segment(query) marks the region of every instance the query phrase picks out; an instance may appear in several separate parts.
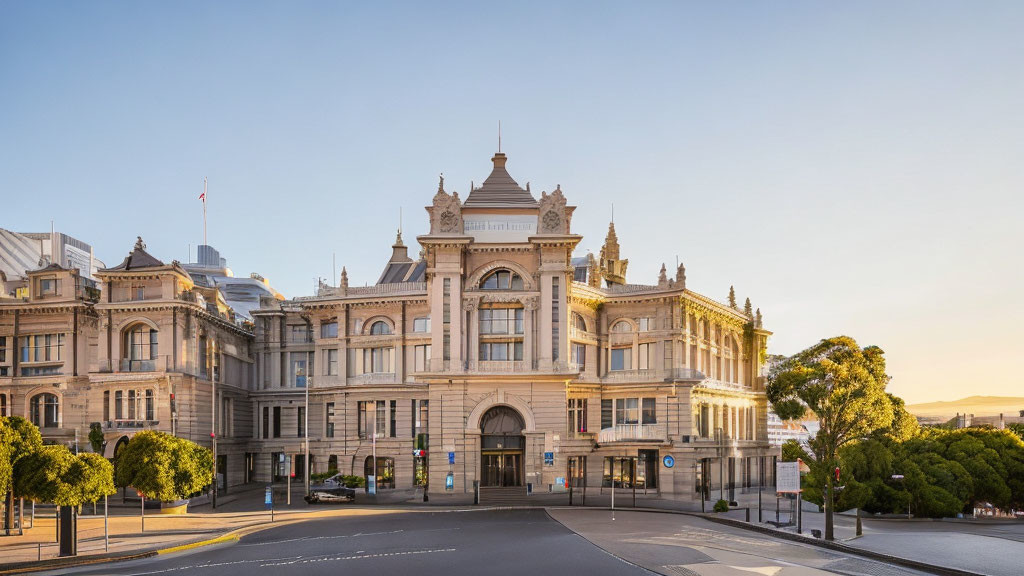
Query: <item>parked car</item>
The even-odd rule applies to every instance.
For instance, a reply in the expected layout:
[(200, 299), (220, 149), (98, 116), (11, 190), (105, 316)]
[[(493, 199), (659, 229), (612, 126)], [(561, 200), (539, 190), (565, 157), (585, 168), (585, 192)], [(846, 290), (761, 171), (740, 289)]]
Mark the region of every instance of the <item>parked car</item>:
[(310, 504), (325, 503), (348, 503), (354, 501), (355, 495), (355, 490), (344, 486), (323, 484), (325, 485), (310, 486), (310, 494), (304, 498), (306, 502)]

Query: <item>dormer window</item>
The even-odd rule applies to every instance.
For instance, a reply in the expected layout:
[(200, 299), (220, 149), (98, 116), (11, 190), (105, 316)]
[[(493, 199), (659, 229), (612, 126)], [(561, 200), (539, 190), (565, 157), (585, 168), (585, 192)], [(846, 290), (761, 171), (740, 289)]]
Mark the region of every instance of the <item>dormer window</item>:
[(38, 278), (38, 294), (40, 297), (53, 296), (57, 295), (57, 282), (56, 278), (51, 277), (49, 278)]
[(480, 284), (480, 288), (484, 290), (523, 290), (523, 280), (518, 274), (506, 269), (500, 269), (492, 272), (483, 279)]

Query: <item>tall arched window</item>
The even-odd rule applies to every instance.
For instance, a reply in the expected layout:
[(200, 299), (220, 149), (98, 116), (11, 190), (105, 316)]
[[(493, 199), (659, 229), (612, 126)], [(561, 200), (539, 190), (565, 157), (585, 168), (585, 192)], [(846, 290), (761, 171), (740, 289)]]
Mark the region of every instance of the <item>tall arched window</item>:
[(390, 325), (386, 322), (381, 320), (375, 322), (371, 325), (370, 332), (371, 335), (388, 335), (393, 334)]
[(59, 427), (59, 401), (56, 395), (47, 393), (35, 395), (30, 401), (30, 409), (31, 421), (40, 428)]
[(516, 273), (506, 269), (500, 269), (492, 272), (483, 278), (480, 284), (480, 288), (484, 290), (523, 290), (524, 287), (522, 278)]
[(157, 359), (159, 351), (158, 342), (158, 331), (143, 323), (136, 323), (124, 331), (122, 359), (125, 360), (123, 368), (130, 371), (154, 370), (153, 361)]

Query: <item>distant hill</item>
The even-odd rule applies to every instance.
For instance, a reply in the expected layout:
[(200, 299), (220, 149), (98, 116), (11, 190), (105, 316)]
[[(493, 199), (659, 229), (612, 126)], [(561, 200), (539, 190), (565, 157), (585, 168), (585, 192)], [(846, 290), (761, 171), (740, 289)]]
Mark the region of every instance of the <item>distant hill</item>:
[(978, 396), (971, 396), (960, 400), (950, 401), (942, 401), (907, 405), (906, 409), (913, 415), (921, 417), (932, 417), (951, 418), (958, 413), (974, 414), (976, 416), (994, 416), (1002, 413), (1008, 416), (1017, 416), (1020, 410), (1024, 410), (1024, 397)]

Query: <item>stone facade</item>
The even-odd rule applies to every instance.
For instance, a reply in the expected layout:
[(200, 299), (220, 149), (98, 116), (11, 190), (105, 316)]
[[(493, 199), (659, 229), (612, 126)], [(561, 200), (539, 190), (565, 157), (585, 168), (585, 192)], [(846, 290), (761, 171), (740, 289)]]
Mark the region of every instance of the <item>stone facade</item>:
[(177, 262), (165, 264), (148, 253), (141, 239), (122, 264), (97, 272), (98, 288), (83, 286), (76, 272), (52, 266), (28, 273), (29, 298), (0, 298), (0, 394), (3, 411), (37, 420), (47, 440), (85, 445), (90, 422), (103, 425), (108, 457), (137, 430), (159, 428), (210, 446), (216, 396), (218, 455), (225, 486), (303, 476), (307, 431), (312, 471), (375, 476), (381, 491), (425, 485), (432, 496), (471, 494), (475, 486), (558, 491), (568, 486), (641, 488), (671, 499), (697, 499), (700, 485), (711, 491), (772, 481), (763, 372), (768, 332), (751, 308), (719, 303), (688, 289), (683, 265), (670, 278), (664, 266), (654, 284), (629, 284), (613, 224), (598, 257), (572, 258), (582, 237), (571, 232), (573, 211), (560, 187), (536, 198), (508, 175), (505, 154), (498, 153), (489, 177), (462, 199), (441, 180), (429, 207), (430, 233), (417, 238), (423, 252), (413, 260), (399, 233), (377, 285), (350, 288), (344, 268), (336, 288), (322, 283), (316, 295), (285, 300), (264, 298), (250, 323), (239, 323), (216, 289), (197, 285)]

